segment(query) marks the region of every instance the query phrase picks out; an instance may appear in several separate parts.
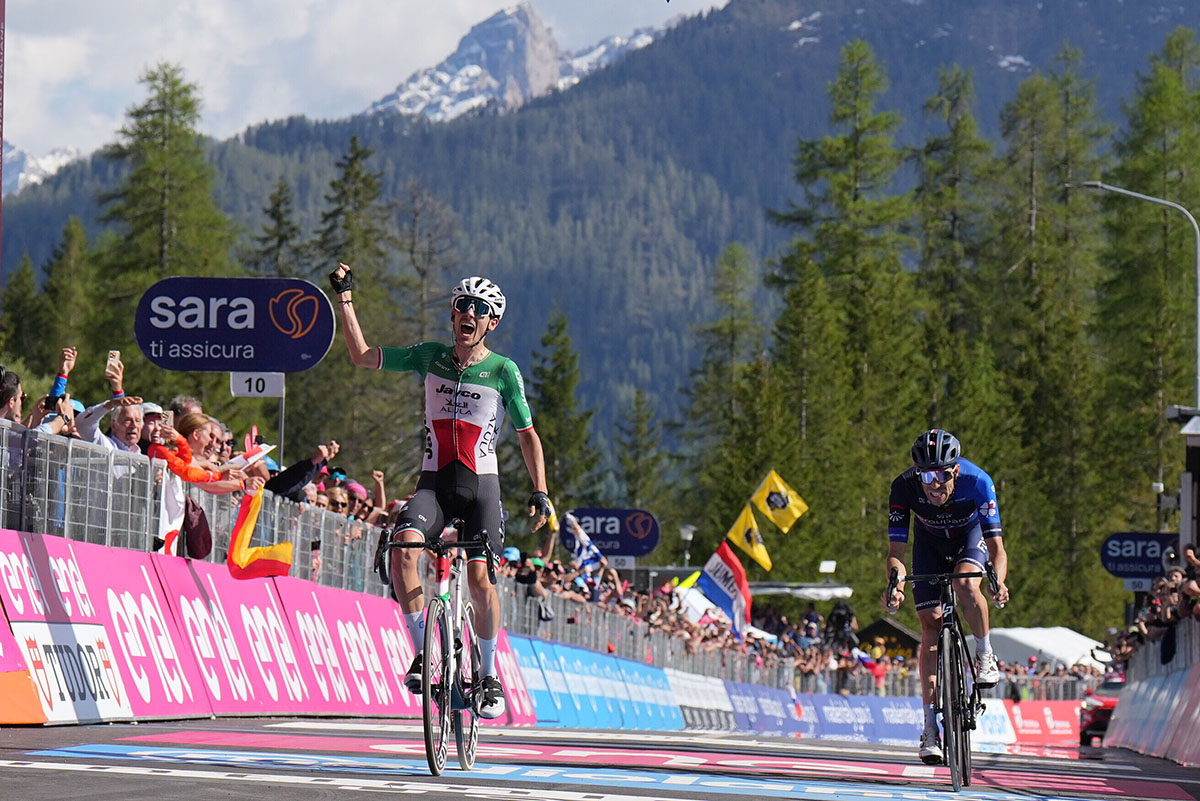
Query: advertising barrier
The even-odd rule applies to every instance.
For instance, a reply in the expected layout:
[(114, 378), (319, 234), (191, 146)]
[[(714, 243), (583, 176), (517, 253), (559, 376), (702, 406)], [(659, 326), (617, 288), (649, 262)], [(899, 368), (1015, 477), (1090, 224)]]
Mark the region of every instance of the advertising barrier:
[(1017, 745), (1052, 745), (1075, 746), (1079, 745), (1079, 713), (1080, 703), (1076, 701), (1005, 701), (1015, 734)]
[(716, 678), (686, 673), (666, 667), (664, 671), (670, 685), (673, 697), (682, 714), (687, 729), (718, 731), (734, 731), (737, 727), (737, 721), (734, 715), (732, 703), (726, 690), (725, 682)]
[(733, 712), (738, 730), (776, 735), (799, 736), (802, 730), (795, 704), (786, 691), (745, 683), (726, 681), (725, 687), (733, 708)]
[(1128, 748), (1138, 752), (1170, 759), (1188, 766), (1200, 765), (1200, 665), (1164, 675), (1153, 676), (1131, 683), (1123, 690), (1104, 739), (1104, 745)]
[(537, 724), (544, 726), (558, 725), (560, 716), (559, 705), (551, 691), (550, 686), (540, 664), (532, 643), (529, 638), (518, 636), (509, 636), (509, 641), (534, 708)]

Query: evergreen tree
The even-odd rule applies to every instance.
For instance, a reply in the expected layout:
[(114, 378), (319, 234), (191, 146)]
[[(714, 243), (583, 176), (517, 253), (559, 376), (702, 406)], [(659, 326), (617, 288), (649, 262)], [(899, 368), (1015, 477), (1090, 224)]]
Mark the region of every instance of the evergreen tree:
[[(103, 361), (101, 346), (94, 341), (93, 332), (99, 310), (96, 305), (98, 282), (93, 255), (89, 250), (86, 232), (79, 218), (72, 216), (62, 231), (62, 238), (51, 259), (43, 267), (43, 292), (48, 306), (53, 305), (54, 313), (46, 316), (42, 347), (36, 357), (39, 363), (57, 364), (58, 355), (63, 347), (77, 347), (79, 366), (95, 366), (98, 361)], [(106, 389), (101, 370), (83, 369), (71, 381), (71, 392), (77, 396), (89, 399), (105, 396)]]
[(52, 368), (47, 361), (47, 350), (44, 338), (44, 328), (50, 312), (45, 298), (39, 290), (30, 258), (26, 255), (15, 272), (10, 275), (2, 297), (3, 315), (2, 339), (6, 353), (23, 357), (24, 361), (32, 367), (47, 372)]
[(267, 220), (261, 233), (253, 237), (258, 246), (251, 256), (251, 264), (259, 273), (284, 277), (297, 275), (300, 271), (301, 228), (295, 220), (294, 197), (289, 183), (281, 176), (275, 188), (268, 199), (268, 204), (263, 210)]
[[(1106, 404), (1109, 451), (1109, 491), (1127, 503), (1134, 526), (1153, 530), (1158, 524), (1151, 482), (1160, 481), (1170, 486), (1183, 465), (1177, 426), (1164, 419), (1167, 404), (1194, 404), (1195, 272), (1194, 234), (1189, 222), (1177, 210), (1117, 195), (1103, 197), (1110, 214), (1110, 277), (1102, 289), (1103, 334), (1107, 384)], [(1148, 72), (1140, 76), (1138, 92), (1128, 107), (1125, 130), (1114, 146), (1118, 161), (1111, 183), (1193, 209), (1200, 208), (1200, 132), (1196, 125), (1200, 52), (1193, 30), (1176, 29), (1168, 37), (1161, 52), (1152, 57)]]
[(662, 500), (665, 473), (667, 466), (667, 455), (662, 449), (661, 427), (654, 421), (654, 409), (648, 396), (640, 390), (635, 394), (632, 404), (624, 410), (617, 423), (616, 449), (621, 481), (624, 491), (621, 502), (629, 507), (655, 511), (654, 507)]
[[(557, 508), (562, 511), (596, 500), (595, 486), (599, 457), (591, 441), (590, 424), (594, 411), (581, 409), (576, 395), (581, 376), (578, 353), (574, 348), (568, 330), (568, 317), (559, 310), (549, 317), (546, 331), (541, 340), (542, 349), (534, 352), (529, 385), (528, 398), (534, 417), (536, 429), (543, 446), (548, 488)], [(521, 481), (512, 480), (508, 486), (527, 486), (528, 477)]]
[(882, 558), (886, 525), (886, 483), (895, 473), (897, 454), (905, 453), (914, 433), (922, 427), (919, 378), (925, 368), (918, 344), (921, 333), (916, 314), (919, 306), (910, 274), (903, 269), (902, 256), (914, 243), (901, 230), (914, 213), (911, 197), (892, 188), (905, 155), (892, 138), (901, 120), (896, 112), (876, 110), (876, 99), (887, 90), (887, 77), (868, 44), (858, 39), (844, 46), (837, 76), (830, 86), (832, 134), (817, 140), (800, 140), (794, 161), (796, 178), (805, 200), (774, 216), (778, 222), (794, 229), (812, 244), (801, 257), (812, 258), (829, 279), (835, 304), (846, 321), (848, 352), (853, 367), (850, 405), (845, 409), (854, 437), (841, 449), (848, 463), (860, 464), (863, 480), (843, 494), (842, 502), (860, 514), (855, 528), (846, 539), (862, 558)]
[(424, 341), (430, 334), (427, 318), (435, 293), (439, 299), (444, 297), (442, 287), (449, 283), (449, 277), (458, 264), (456, 249), (460, 230), (459, 221), (451, 208), (437, 199), (417, 178), (413, 177), (405, 185), (403, 195), (394, 203), (398, 231), (397, 238), (398, 250), (407, 266), (416, 274), (417, 338)]

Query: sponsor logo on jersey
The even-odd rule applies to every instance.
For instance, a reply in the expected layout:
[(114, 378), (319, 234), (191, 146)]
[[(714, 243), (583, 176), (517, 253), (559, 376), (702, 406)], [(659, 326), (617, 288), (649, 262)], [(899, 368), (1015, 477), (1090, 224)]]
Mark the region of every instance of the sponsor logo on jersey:
[(905, 507), (899, 506), (891, 506), (889, 513), (889, 522), (896, 523), (900, 523), (904, 520)]
[(451, 395), (455, 397), (460, 397), (469, 398), (477, 400), (482, 399), (479, 393), (464, 389), (457, 389), (454, 387), (442, 383), (435, 391), (436, 394), (440, 394)]
[(996, 517), (998, 513), (995, 501), (989, 500), (986, 504), (979, 506), (979, 515), (986, 518)]

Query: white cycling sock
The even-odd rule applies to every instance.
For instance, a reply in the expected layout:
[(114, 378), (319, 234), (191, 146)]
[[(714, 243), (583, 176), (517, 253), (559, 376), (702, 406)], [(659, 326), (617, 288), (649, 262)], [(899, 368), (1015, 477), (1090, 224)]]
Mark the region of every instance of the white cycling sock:
[(925, 731), (938, 731), (937, 720), (937, 708), (936, 704), (926, 704), (924, 707)]
[(990, 641), (990, 633), (976, 638), (977, 648), (977, 657), (992, 652), (992, 647)]
[(413, 645), (415, 653), (419, 654), (423, 651), (425, 626), (425, 618), (424, 609), (416, 612), (403, 614)]
[(479, 636), (478, 640), (480, 651), (482, 666), (482, 671), (485, 676), (496, 676), (495, 658), (498, 638), (486, 639)]

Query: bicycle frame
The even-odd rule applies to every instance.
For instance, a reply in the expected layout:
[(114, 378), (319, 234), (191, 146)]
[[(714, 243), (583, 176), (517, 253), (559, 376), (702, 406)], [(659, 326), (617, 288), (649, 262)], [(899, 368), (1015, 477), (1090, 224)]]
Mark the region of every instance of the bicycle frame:
[[(976, 728), (977, 716), (986, 709), (981, 696), (974, 664), (968, 652), (957, 610), (957, 595), (952, 585), (953, 581), (987, 577), (993, 595), (998, 590), (998, 579), (992, 564), (988, 561), (984, 571), (970, 571), (906, 576), (902, 581), (909, 583), (924, 581), (938, 584), (941, 613), (941, 628), (938, 638), (937, 701), (942, 719), (944, 739), (943, 761), (950, 769), (952, 786), (956, 792), (971, 782), (971, 763), (970, 732)], [(887, 597), (891, 598), (899, 583), (898, 572), (894, 567), (890, 575)]]
[[(392, 549), (427, 549), (434, 557), (435, 585), (433, 594), (426, 606), (426, 623), (422, 665), (422, 713), (427, 759), (432, 775), (440, 775), (444, 769), (448, 748), (448, 730), (451, 720), (455, 731), (459, 762), (464, 770), (470, 770), (474, 763), (478, 734), (478, 705), (475, 693), (479, 670), (479, 655), (472, 604), (463, 600), (462, 580), (468, 552), (481, 552), (484, 556), (489, 580), (495, 584), (494, 562), (487, 541), (450, 542), (439, 536), (413, 542), (387, 542), (384, 546), (384, 558), (388, 558)], [(471, 670), (469, 676), (463, 676), (464, 668)]]

